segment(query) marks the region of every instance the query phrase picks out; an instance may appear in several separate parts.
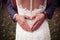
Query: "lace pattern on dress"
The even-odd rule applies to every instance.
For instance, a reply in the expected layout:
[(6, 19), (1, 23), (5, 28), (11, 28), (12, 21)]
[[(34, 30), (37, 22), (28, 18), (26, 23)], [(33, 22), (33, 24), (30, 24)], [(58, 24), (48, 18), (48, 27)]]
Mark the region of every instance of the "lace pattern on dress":
[[(32, 0), (30, 0), (30, 10), (26, 9), (28, 8), (23, 8), (22, 5), (18, 5), (18, 1), (16, 0), (16, 1), (18, 12), (19, 15), (25, 15), (31, 17), (34, 15), (37, 15), (35, 14), (40, 13), (44, 11), (46, 7), (46, 4), (47, 0), (45, 0), (44, 5), (40, 5), (39, 8), (40, 9), (36, 9), (32, 10)], [(32, 26), (34, 22), (33, 21), (35, 20), (27, 20), (27, 23)]]

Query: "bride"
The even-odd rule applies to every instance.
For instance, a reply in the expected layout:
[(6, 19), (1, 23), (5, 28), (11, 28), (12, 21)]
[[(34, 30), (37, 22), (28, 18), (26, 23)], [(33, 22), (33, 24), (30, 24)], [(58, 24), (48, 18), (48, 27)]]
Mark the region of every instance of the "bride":
[(20, 17), (16, 19), (17, 21), (17, 19), (20, 20), (20, 21), (16, 23), (16, 40), (50, 40), (50, 32), (49, 27), (45, 14), (43, 12), (45, 11), (46, 7), (47, 3), (46, 5), (47, 1), (48, 0), (16, 0), (16, 2), (18, 13), (19, 16), (16, 17)]

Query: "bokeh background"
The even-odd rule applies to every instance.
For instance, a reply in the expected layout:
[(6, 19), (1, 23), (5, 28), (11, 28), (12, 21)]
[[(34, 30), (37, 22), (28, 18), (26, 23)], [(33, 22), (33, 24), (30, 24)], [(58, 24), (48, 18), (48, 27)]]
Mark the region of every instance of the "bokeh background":
[[(6, 4), (7, 0), (0, 0), (0, 40), (15, 40), (15, 36), (16, 32), (15, 33), (16, 29), (15, 24), (11, 19), (8, 13), (6, 8)], [(51, 40), (60, 40), (60, 3), (59, 5), (60, 1), (60, 0), (57, 0), (57, 5), (55, 9), (54, 14), (52, 18), (53, 19), (48, 19), (49, 24), (50, 28), (49, 26), (51, 35)]]

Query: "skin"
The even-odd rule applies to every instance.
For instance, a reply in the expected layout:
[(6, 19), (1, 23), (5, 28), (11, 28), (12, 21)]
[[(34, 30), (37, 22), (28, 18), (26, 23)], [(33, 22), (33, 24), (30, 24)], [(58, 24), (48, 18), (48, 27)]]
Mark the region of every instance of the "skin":
[(40, 14), (38, 14), (32, 17), (32, 20), (34, 17), (34, 23), (32, 27), (33, 28), (30, 28), (26, 21), (26, 19), (31, 19), (27, 16), (22, 16), (17, 14), (16, 17), (16, 21), (20, 24), (22, 28), (26, 31), (32, 32), (38, 29), (45, 19), (45, 15), (42, 13)]
[(34, 23), (31, 29), (33, 31), (37, 30), (41, 25), (45, 19), (45, 16), (42, 12), (42, 14), (37, 14), (35, 18)]
[[(32, 32), (38, 29), (45, 19), (45, 17), (44, 13), (39, 13), (35, 15), (34, 15), (31, 17), (19, 15), (17, 14), (15, 18), (16, 18), (16, 20), (24, 30), (31, 32)], [(17, 0), (19, 5), (22, 5), (23, 7), (24, 8), (28, 8), (26, 9), (30, 10), (30, 0), (24, 0), (26, 1), (22, 0)], [(36, 7), (38, 9), (40, 4), (42, 3), (39, 1), (43, 1), (41, 0), (33, 0), (32, 9), (33, 11)], [(32, 28), (30, 28), (26, 21), (26, 19), (30, 19), (30, 20), (34, 19), (34, 25), (33, 23)]]
[(15, 18), (16, 18), (16, 20), (25, 31), (31, 31), (31, 29), (27, 23), (26, 24), (26, 19), (25, 18), (27, 17), (23, 16), (17, 14)]

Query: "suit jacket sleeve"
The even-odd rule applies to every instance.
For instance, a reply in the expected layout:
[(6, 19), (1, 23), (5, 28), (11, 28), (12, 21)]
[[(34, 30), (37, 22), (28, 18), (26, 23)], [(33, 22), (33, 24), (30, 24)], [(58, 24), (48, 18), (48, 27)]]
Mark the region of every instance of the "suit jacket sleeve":
[(17, 8), (13, 9), (15, 8), (12, 7), (11, 0), (8, 0), (7, 3), (7, 9), (10, 16), (13, 21), (14, 19), (13, 18), (14, 16), (17, 12)]
[(46, 6), (48, 7), (46, 9), (45, 11), (48, 19), (51, 19), (55, 9), (56, 4), (56, 0), (52, 0), (50, 4)]

